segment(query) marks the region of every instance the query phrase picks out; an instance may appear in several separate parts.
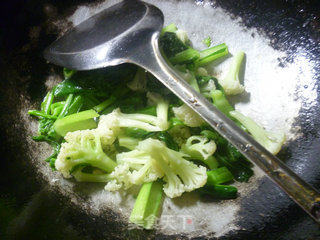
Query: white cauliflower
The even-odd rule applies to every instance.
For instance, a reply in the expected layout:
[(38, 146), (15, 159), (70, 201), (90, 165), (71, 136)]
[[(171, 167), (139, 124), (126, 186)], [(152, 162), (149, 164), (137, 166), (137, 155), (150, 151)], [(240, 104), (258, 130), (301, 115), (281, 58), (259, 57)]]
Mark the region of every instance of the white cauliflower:
[(185, 81), (189, 83), (191, 87), (193, 87), (195, 91), (200, 92), (200, 91), (197, 80), (193, 72), (186, 69), (185, 65), (175, 65), (174, 67), (176, 71)]
[(170, 130), (168, 130), (169, 133), (177, 144), (181, 147), (191, 135), (189, 128), (185, 126), (178, 126), (180, 125), (172, 127)]
[(168, 109), (169, 105), (159, 94), (147, 92), (147, 96), (152, 103), (156, 104), (157, 116), (155, 116), (144, 114), (126, 114), (121, 112), (119, 108), (115, 109), (109, 114), (100, 116), (99, 124), (97, 129), (101, 133), (103, 144), (109, 144), (114, 141), (114, 137), (118, 136), (120, 128), (123, 127), (133, 127), (145, 130), (150, 132), (161, 131), (167, 130), (169, 126), (168, 119), (167, 121), (168, 113)]
[(244, 56), (244, 52), (238, 52), (234, 57), (232, 62), (228, 73), (224, 79), (220, 79), (219, 82), (222, 87), (227, 95), (234, 95), (242, 93), (244, 90), (244, 86), (240, 85), (239, 74), (240, 69)]
[(217, 147), (214, 141), (210, 140), (203, 136), (192, 136), (185, 142), (187, 143), (183, 144), (181, 149), (182, 151), (183, 152), (187, 154), (191, 157), (198, 160), (205, 160), (212, 156), (214, 152), (215, 152)]
[(250, 118), (244, 115), (237, 111), (231, 111), (230, 114), (233, 118), (237, 119), (249, 132), (257, 142), (258, 142), (263, 146), (270, 152), (275, 155), (279, 152), (286, 139), (285, 134), (282, 132), (271, 132), (267, 131), (260, 126)]
[[(117, 108), (111, 113), (107, 115), (101, 115), (100, 120), (97, 130), (103, 133), (107, 136), (113, 135), (109, 132), (117, 132), (122, 127), (133, 127), (142, 129), (150, 132), (157, 131), (163, 131), (167, 129), (167, 123), (164, 124), (162, 119), (159, 120), (157, 117), (151, 115), (143, 114), (126, 114), (121, 112), (119, 108)], [(103, 141), (107, 142), (113, 140), (109, 137)]]
[(113, 171), (116, 165), (116, 163), (106, 155), (103, 151), (100, 139), (99, 133), (95, 130), (80, 130), (73, 132), (69, 132), (65, 137), (66, 142), (61, 145), (60, 151), (55, 162), (55, 166), (57, 170), (61, 172), (66, 179), (72, 177), (72, 172), (78, 167), (90, 166), (101, 170), (105, 172), (109, 173)]
[(166, 147), (164, 143), (158, 140), (149, 138), (140, 142), (134, 151), (121, 153), (117, 155), (117, 161), (118, 165), (110, 175), (113, 180), (107, 184), (106, 189), (112, 191), (116, 190), (123, 186), (127, 188), (133, 185), (140, 184), (147, 182), (154, 181), (159, 178), (163, 178), (165, 182), (164, 189), (165, 194), (171, 198), (180, 196), (184, 192), (188, 192), (201, 187), (206, 183), (207, 176), (205, 167), (199, 166), (183, 158), (188, 156), (183, 153), (177, 152)]
[(209, 76), (207, 69), (206, 69), (203, 67), (199, 67), (197, 70), (197, 74), (201, 76)]
[(133, 80), (126, 85), (132, 90), (135, 91), (142, 91), (142, 92), (146, 91), (147, 86), (146, 71), (142, 68), (138, 68), (138, 69)]
[(204, 122), (204, 120), (195, 112), (189, 107), (185, 104), (184, 104), (179, 107), (173, 107), (172, 109), (175, 115), (175, 117), (182, 121), (185, 124), (190, 127), (197, 127), (201, 126)]
[(202, 86), (200, 90), (202, 94), (203, 95), (207, 98), (210, 98), (211, 96), (212, 91), (216, 90), (216, 88), (214, 80), (209, 80), (208, 83), (204, 84), (204, 86)]
[(110, 145), (114, 142), (120, 132), (120, 129), (118, 115), (120, 111), (121, 110), (117, 109), (112, 112), (106, 115), (101, 115), (99, 121), (98, 126), (96, 130), (99, 134), (100, 135), (103, 146)]

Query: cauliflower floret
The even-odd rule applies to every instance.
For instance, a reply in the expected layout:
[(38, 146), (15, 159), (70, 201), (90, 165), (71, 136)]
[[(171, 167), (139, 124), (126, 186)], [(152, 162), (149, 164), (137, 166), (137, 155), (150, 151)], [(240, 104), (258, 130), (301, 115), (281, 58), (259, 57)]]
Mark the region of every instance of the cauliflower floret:
[(61, 145), (61, 149), (57, 157), (55, 164), (56, 169), (62, 173), (64, 177), (69, 178), (72, 176), (72, 172), (76, 167), (81, 166), (89, 166), (97, 168), (105, 172), (112, 172), (117, 164), (105, 154), (102, 149), (99, 133), (95, 130), (80, 130), (73, 132), (69, 132), (65, 137), (66, 142)]
[(204, 122), (204, 120), (196, 113), (189, 107), (185, 104), (184, 104), (179, 107), (173, 107), (172, 109), (175, 115), (175, 117), (184, 122), (187, 126), (192, 127), (197, 127), (201, 126)]
[(120, 132), (120, 128), (119, 123), (118, 114), (121, 110), (117, 109), (115, 110), (109, 114), (105, 115), (101, 115), (100, 118), (98, 126), (96, 130), (99, 134), (101, 137), (101, 141), (103, 146), (111, 145), (113, 143)]
[(239, 121), (246, 128), (256, 141), (260, 143), (263, 146), (270, 152), (275, 155), (279, 152), (286, 139), (285, 134), (282, 132), (278, 132), (276, 133), (267, 131), (260, 126), (250, 118), (244, 115), (237, 111), (232, 111), (231, 110), (230, 115)]
[(154, 160), (150, 156), (143, 152), (139, 151), (137, 146), (135, 150), (128, 152), (121, 153), (117, 155), (117, 161), (118, 165), (115, 169), (109, 176), (115, 180), (107, 184), (106, 190), (112, 191), (117, 190), (123, 186), (126, 189), (130, 188), (133, 185), (139, 185), (145, 182), (150, 182), (154, 181), (163, 176), (163, 173), (156, 168), (154, 164)]
[(206, 69), (203, 67), (199, 67), (197, 70), (197, 74), (201, 76), (209, 76), (207, 69)]
[(244, 86), (241, 85), (239, 79), (239, 73), (243, 58), (244, 58), (244, 52), (238, 52), (234, 57), (230, 68), (228, 73), (224, 79), (219, 80), (219, 82), (227, 95), (234, 95), (242, 93), (244, 90)]
[(119, 108), (117, 108), (111, 113), (107, 115), (101, 115), (100, 120), (98, 127), (99, 130), (104, 137), (105, 138), (104, 142), (109, 142), (113, 139), (114, 133), (118, 131), (122, 127), (134, 127), (142, 129), (150, 132), (155, 131), (161, 131), (166, 130), (159, 122), (158, 118), (154, 116), (143, 114), (126, 114), (121, 112)]
[(187, 143), (183, 144), (181, 150), (185, 153), (189, 155), (193, 158), (200, 160), (205, 160), (212, 156), (214, 152), (215, 152), (217, 147), (214, 141), (210, 140), (203, 136), (192, 136), (185, 142)]
[(212, 96), (210, 95), (212, 91), (216, 90), (216, 88), (214, 80), (209, 80), (208, 83), (207, 83), (203, 86), (202, 86), (200, 90), (202, 94), (203, 95), (207, 98), (209, 98)]
[(142, 91), (142, 92), (146, 91), (147, 85), (146, 72), (143, 68), (139, 68), (137, 71), (133, 80), (126, 85), (132, 90), (135, 91)]
[(186, 69), (185, 65), (175, 65), (174, 67), (176, 71), (183, 79), (189, 83), (191, 87), (193, 87), (195, 91), (200, 92), (200, 91), (197, 80), (194, 73), (193, 72)]
[(112, 181), (109, 181), (105, 187), (106, 190), (111, 191), (116, 191), (123, 187), (126, 189), (130, 188), (133, 184), (130, 178), (130, 168), (128, 164), (124, 163), (125, 164), (121, 164), (117, 165), (115, 169), (109, 176), (111, 180)]
[(119, 186), (123, 186), (127, 188), (134, 184), (140, 184), (147, 182), (154, 181), (159, 178), (163, 178), (166, 183), (164, 186), (164, 192), (171, 198), (180, 196), (184, 192), (188, 192), (201, 187), (206, 183), (207, 176), (205, 167), (197, 165), (183, 158), (188, 156), (183, 153), (177, 152), (166, 147), (162, 141), (149, 138), (140, 142), (136, 149), (132, 151), (118, 154), (117, 157), (117, 161), (118, 165), (115, 170), (115, 171), (109, 176), (115, 180), (107, 184), (106, 189), (111, 190), (119, 189)]
[(181, 147), (191, 135), (189, 128), (185, 126), (178, 126), (180, 125), (172, 127), (172, 128), (168, 131), (169, 133), (177, 144)]
[(146, 93), (150, 101), (156, 104), (157, 117), (155, 116), (144, 114), (126, 114), (121, 112), (119, 108), (115, 109), (109, 114), (101, 116), (100, 119), (97, 130), (100, 132), (102, 139), (103, 144), (112, 144), (119, 133), (121, 127), (133, 127), (145, 130), (149, 132), (163, 131), (168, 129), (169, 125), (167, 118), (168, 114), (168, 109), (169, 105), (161, 96), (155, 93)]

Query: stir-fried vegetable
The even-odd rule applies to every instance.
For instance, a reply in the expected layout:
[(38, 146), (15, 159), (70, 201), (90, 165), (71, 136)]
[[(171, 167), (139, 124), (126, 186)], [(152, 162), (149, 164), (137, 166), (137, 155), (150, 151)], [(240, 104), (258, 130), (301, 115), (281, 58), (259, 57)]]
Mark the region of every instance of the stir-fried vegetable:
[[(124, 64), (119, 66), (103, 68), (98, 70), (78, 72), (73, 70), (63, 69), (64, 80), (47, 93), (39, 110), (30, 110), (29, 114), (39, 119), (38, 136), (32, 138), (37, 141), (45, 141), (53, 147), (53, 154), (46, 159), (54, 170), (60, 171), (65, 178), (73, 178), (80, 182), (104, 182), (108, 191), (116, 191), (122, 188), (127, 189), (135, 185), (142, 186), (129, 220), (147, 229), (152, 228), (158, 215), (164, 193), (168, 197), (172, 198), (181, 196), (185, 192), (195, 191), (219, 199), (228, 199), (237, 197), (237, 188), (231, 185), (234, 181), (247, 182), (253, 174), (250, 164), (241, 153), (204, 122), (202, 118), (175, 96), (153, 76), (145, 70), (129, 64)], [(185, 31), (178, 29), (173, 23), (162, 29), (160, 40), (161, 49), (166, 58), (175, 69), (194, 89), (202, 94), (223, 113), (250, 134), (271, 152), (275, 154), (279, 151), (285, 139), (283, 134), (273, 133), (266, 131), (251, 119), (236, 111), (227, 98), (227, 94), (238, 94), (244, 91), (244, 87), (240, 84), (239, 74), (244, 56), (243, 52), (236, 54), (226, 77), (221, 79), (211, 76), (203, 66), (228, 54), (228, 47), (223, 43), (201, 51), (194, 49)], [(213, 43), (210, 37), (203, 41), (208, 47)]]

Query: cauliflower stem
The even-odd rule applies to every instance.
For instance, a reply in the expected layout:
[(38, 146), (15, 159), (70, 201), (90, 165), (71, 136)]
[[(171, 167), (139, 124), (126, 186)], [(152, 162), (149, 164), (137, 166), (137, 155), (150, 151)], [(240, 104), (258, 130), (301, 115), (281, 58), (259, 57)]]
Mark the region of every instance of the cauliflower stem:
[(237, 111), (231, 111), (230, 114), (233, 117), (243, 124), (247, 129), (254, 139), (267, 149), (270, 152), (275, 155), (279, 152), (286, 139), (284, 133), (280, 132), (271, 132), (267, 131), (260, 126), (250, 118), (245, 116), (239, 112)]

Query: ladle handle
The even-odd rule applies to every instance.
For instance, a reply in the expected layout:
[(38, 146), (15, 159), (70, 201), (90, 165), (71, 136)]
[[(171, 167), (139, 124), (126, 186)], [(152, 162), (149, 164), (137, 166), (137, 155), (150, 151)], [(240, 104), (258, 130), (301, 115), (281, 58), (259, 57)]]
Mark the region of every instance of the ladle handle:
[(161, 55), (158, 45), (158, 34), (153, 34), (149, 52), (152, 54), (147, 54), (147, 49), (139, 57), (139, 59), (134, 59), (134, 62), (152, 73), (156, 77), (169, 89), (197, 113), (220, 134), (230, 142), (248, 159), (264, 171), (269, 178), (270, 178), (281, 188), (306, 212), (317, 222), (320, 224), (320, 193), (291, 170), (280, 160), (268, 151), (245, 132), (241, 129), (231, 120), (222, 113), (211, 103), (204, 98), (201, 94), (197, 92), (169, 66)]

